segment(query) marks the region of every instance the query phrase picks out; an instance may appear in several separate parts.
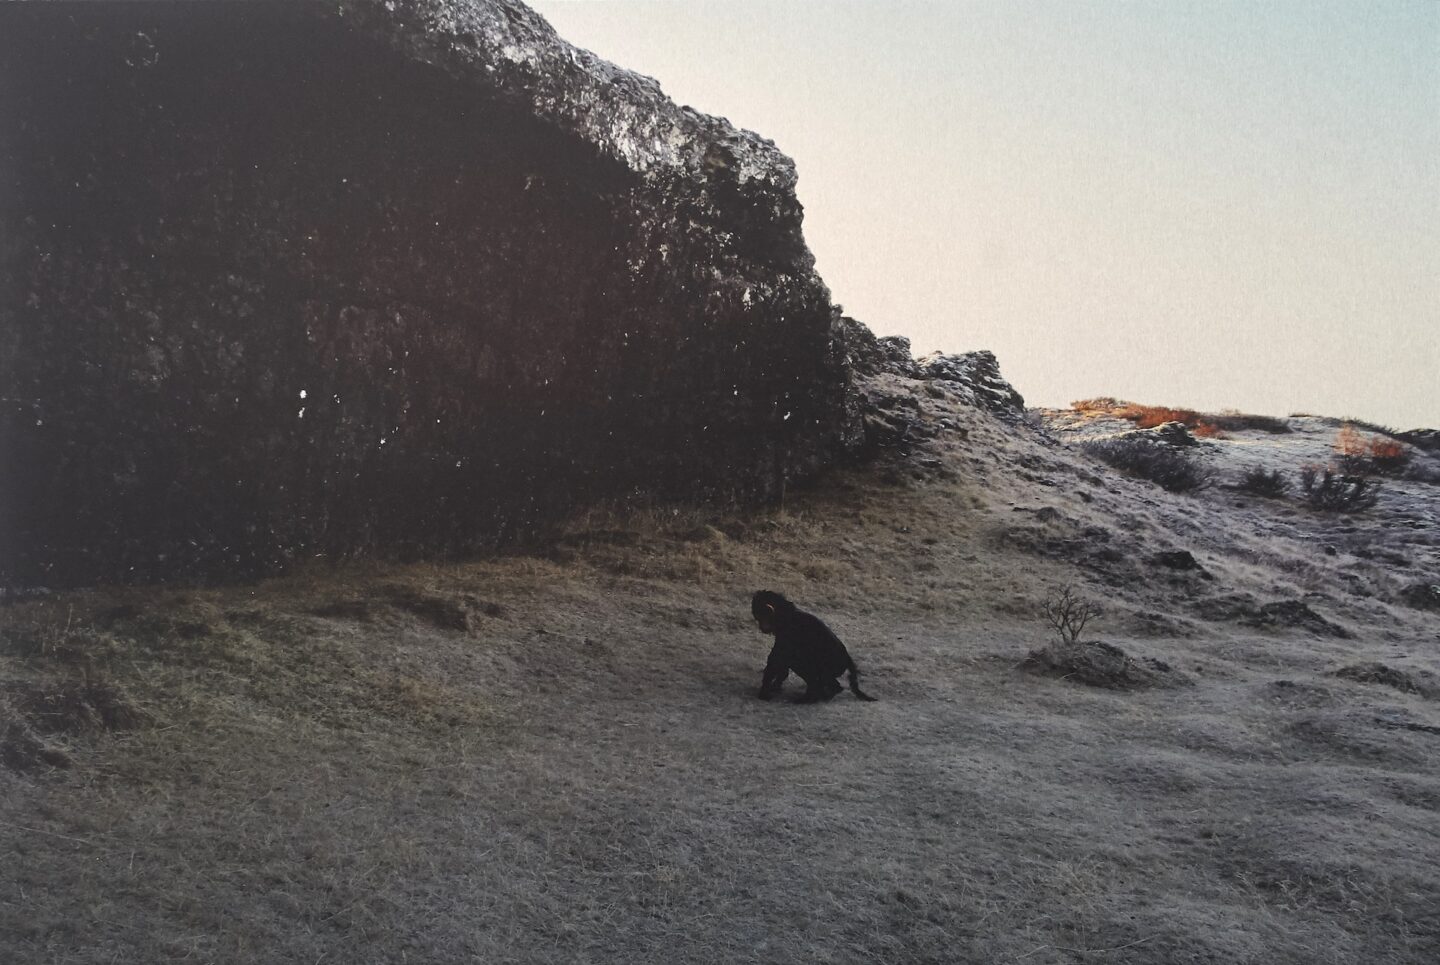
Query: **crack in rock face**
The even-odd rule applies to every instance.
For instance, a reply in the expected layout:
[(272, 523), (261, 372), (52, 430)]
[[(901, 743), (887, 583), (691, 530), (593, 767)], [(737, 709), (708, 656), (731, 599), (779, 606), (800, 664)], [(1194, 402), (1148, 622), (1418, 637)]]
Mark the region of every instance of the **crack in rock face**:
[(0, 11), (0, 76), (9, 112), (0, 226), (0, 586), (66, 586), (101, 581), (247, 576), (311, 555), (445, 556), (522, 540), (587, 501), (665, 498), (764, 501), (833, 460), (861, 434), (845, 339), (803, 239), (793, 163), (765, 139), (669, 101), (656, 83), (565, 44), (539, 16), (514, 0), (410, 0), (325, 5), (221, 2), (168, 4), (10, 4)]

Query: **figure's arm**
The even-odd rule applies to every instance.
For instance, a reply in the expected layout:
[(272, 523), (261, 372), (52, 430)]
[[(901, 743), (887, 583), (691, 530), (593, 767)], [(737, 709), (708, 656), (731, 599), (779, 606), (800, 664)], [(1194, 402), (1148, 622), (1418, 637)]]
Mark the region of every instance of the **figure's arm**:
[(765, 668), (759, 693), (760, 699), (768, 699), (775, 693), (779, 691), (783, 683), (789, 675), (790, 669), (778, 641), (771, 651)]

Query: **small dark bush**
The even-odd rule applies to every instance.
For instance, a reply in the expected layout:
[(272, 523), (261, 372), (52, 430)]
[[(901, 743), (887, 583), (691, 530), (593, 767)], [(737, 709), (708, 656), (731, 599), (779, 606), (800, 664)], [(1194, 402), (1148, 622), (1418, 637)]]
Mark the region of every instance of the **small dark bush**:
[(1291, 483), (1280, 470), (1266, 470), (1258, 464), (1246, 470), (1237, 486), (1239, 490), (1258, 496), (1268, 498), (1282, 498), (1290, 491)]
[(1197, 458), (1189, 454), (1145, 439), (1122, 438), (1097, 441), (1085, 445), (1084, 449), (1087, 453), (1128, 474), (1154, 482), (1171, 492), (1197, 491), (1213, 483), (1213, 472)]
[(1283, 434), (1293, 432), (1286, 419), (1243, 413), (1232, 410), (1224, 410), (1219, 414), (1206, 417), (1220, 429), (1228, 431), (1238, 431), (1255, 430), (1275, 434)]
[(1376, 505), (1381, 487), (1379, 482), (1353, 467), (1336, 468), (1332, 466), (1323, 467), (1307, 466), (1300, 473), (1301, 486), (1305, 501), (1313, 508), (1333, 512), (1360, 512)]
[(1432, 485), (1440, 485), (1440, 461), (1430, 458), (1423, 461), (1418, 460), (1412, 463), (1407, 472), (1405, 478), (1412, 481)]

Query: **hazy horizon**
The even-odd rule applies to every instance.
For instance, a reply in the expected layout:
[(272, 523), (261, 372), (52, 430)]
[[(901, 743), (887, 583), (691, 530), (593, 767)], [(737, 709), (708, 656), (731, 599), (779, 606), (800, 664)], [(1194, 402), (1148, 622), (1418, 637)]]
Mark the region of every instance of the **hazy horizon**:
[(1061, 405), (1085, 396), (1113, 395), (1143, 402), (1283, 414), (1306, 411), (1413, 427), (1440, 423), (1440, 4), (1030, 3), (656, 2), (533, 2), (564, 38), (626, 68), (654, 76), (673, 99), (767, 136), (796, 161), (807, 239), (836, 301), (878, 333), (906, 335), (918, 353), (989, 348), (1030, 404)]

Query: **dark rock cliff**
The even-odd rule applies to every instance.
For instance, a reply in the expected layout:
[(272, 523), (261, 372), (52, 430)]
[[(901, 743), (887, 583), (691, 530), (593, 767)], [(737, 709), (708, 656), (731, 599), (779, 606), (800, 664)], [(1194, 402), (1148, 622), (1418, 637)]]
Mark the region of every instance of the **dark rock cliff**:
[(793, 164), (768, 141), (667, 101), (656, 84), (563, 43), (542, 19), (514, 0), (404, 0), (388, 3), (25, 3), (0, 5), (0, 587), (255, 573), (300, 556), (366, 553), (446, 555), (503, 544), (587, 501), (638, 496), (764, 500), (854, 442), (857, 428), (842, 337), (802, 236)]

